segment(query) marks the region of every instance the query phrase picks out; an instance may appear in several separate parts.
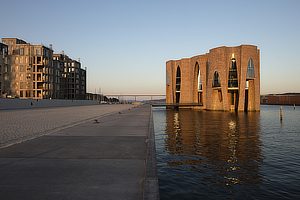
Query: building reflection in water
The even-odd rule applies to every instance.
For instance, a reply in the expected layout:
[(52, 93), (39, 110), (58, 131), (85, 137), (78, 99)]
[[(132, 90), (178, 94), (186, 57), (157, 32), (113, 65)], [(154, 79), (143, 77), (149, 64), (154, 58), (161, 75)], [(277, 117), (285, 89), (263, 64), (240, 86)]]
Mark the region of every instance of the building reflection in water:
[(260, 173), (260, 168), (264, 158), (262, 154), (262, 143), (260, 140), (260, 116), (258, 112), (238, 113), (211, 111), (179, 110), (166, 110), (166, 124), (165, 151), (171, 156), (165, 161), (169, 167), (183, 165), (189, 170), (177, 172), (179, 176), (187, 176), (192, 171), (193, 176), (198, 177), (197, 183), (209, 186), (218, 186), (223, 187), (237, 184), (252, 188), (259, 187), (263, 177)]

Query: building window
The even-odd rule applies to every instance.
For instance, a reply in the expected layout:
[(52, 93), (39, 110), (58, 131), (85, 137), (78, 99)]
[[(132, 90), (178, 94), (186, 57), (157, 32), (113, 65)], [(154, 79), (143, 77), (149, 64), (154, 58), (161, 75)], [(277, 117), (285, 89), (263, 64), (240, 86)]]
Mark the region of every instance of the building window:
[(3, 44), (6, 44), (6, 40), (5, 41), (4, 39)]
[(167, 70), (166, 79), (166, 85), (169, 85), (169, 77), (168, 72)]
[(36, 50), (36, 55), (41, 55), (41, 49), (39, 48), (37, 49)]
[(13, 45), (13, 40), (10, 40), (10, 45)]
[(236, 58), (235, 60), (234, 55), (233, 53), (230, 61), (229, 70), (228, 85), (229, 88), (236, 87), (238, 87), (238, 80), (237, 73)]
[(42, 64), (42, 59), (39, 55), (37, 58), (37, 64), (41, 64), (40, 65)]
[(201, 90), (202, 90), (202, 83), (201, 79), (200, 68), (198, 71), (198, 85), (197, 83), (198, 88), (196, 89)]
[(175, 102), (178, 103), (180, 102), (180, 95), (181, 79), (181, 75), (180, 68), (178, 65), (176, 75), (176, 87), (175, 98)]
[(26, 90), (26, 97), (31, 97), (31, 93), (30, 90)]
[(215, 71), (213, 78), (212, 88), (213, 87), (221, 87), (220, 79), (219, 75), (217, 71)]
[(250, 58), (248, 64), (247, 73), (247, 77), (255, 78), (254, 67), (252, 58)]
[(177, 68), (176, 79), (176, 91), (180, 91), (181, 83), (181, 73), (179, 65)]

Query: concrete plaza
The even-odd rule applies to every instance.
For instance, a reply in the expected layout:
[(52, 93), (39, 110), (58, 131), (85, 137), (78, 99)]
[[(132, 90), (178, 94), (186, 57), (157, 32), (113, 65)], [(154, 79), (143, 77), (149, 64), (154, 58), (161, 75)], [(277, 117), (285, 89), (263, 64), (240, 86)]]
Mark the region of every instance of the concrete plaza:
[[(155, 150), (151, 107), (147, 105), (136, 107), (132, 105), (97, 105), (91, 106), (28, 110), (1, 111), (1, 119), (6, 120), (7, 125), (2, 124), (1, 140), (6, 137), (8, 131), (15, 135), (14, 140), (10, 139), (3, 143), (10, 145), (0, 149), (0, 199), (159, 199), (155, 154)], [(99, 123), (93, 123), (96, 118)], [(13, 145), (8, 141), (15, 141)], [(36, 125), (38, 127), (30, 127)]]

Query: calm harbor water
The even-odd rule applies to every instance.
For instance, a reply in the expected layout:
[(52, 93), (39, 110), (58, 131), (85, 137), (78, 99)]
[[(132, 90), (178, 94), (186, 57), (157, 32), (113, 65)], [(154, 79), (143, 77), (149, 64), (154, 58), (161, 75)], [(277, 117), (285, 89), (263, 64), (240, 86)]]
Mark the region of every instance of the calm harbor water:
[(300, 107), (283, 106), (283, 120), (280, 122), (280, 106), (261, 105), (261, 112), (235, 113), (216, 111), (183, 110), (167, 110), (163, 108), (153, 108), (153, 112), (156, 140), (157, 162), (160, 192), (161, 199), (236, 199), (300, 199)]

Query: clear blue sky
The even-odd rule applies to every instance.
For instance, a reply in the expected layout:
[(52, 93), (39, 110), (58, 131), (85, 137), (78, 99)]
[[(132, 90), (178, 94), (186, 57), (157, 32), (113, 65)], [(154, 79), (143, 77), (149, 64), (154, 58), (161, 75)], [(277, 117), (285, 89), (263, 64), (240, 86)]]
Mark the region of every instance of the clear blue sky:
[(81, 57), (82, 67), (87, 67), (88, 73), (88, 92), (94, 92), (100, 88), (104, 94), (165, 94), (165, 64), (167, 60), (193, 56), (207, 53), (209, 49), (221, 46), (235, 46), (243, 44), (257, 45), (261, 52), (261, 94), (289, 92), (300, 92), (300, 0), (292, 0), (226, 1), (201, 1), (177, 0), (126, 1), (74, 0), (70, 1), (14, 0), (7, 1), (1, 0), (0, 37), (17, 37), (34, 44), (52, 45), (55, 52), (59, 53), (63, 50), (67, 55), (76, 60)]

